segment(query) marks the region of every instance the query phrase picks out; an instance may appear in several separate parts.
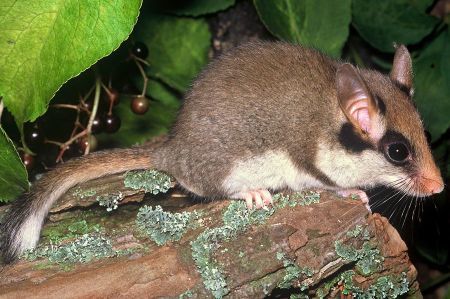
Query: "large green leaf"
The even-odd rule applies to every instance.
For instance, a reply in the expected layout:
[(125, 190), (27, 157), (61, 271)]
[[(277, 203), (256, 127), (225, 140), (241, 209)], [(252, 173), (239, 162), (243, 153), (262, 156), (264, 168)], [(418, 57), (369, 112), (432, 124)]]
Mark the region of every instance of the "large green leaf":
[(351, 0), (343, 0), (333, 3), (327, 0), (254, 0), (255, 6), (262, 21), (270, 32), (281, 39), (314, 47), (321, 50), (326, 53), (335, 57), (339, 57), (343, 46), (347, 39), (349, 31), (349, 25), (351, 21)]
[(138, 23), (135, 34), (137, 39), (145, 42), (149, 49), (149, 53), (148, 60), (150, 64), (149, 69), (149, 75), (160, 79), (173, 88), (181, 92), (186, 91), (192, 81), (202, 68), (207, 62), (211, 35), (207, 23), (202, 19), (194, 19), (154, 14), (149, 14), (143, 21)]
[(93, 1), (87, 0), (42, 0), (38, 1), (16, 0), (3, 0), (0, 6), (0, 96), (3, 96), (5, 105), (14, 116), (19, 126), (25, 121), (33, 120), (45, 112), (50, 100), (62, 84), (117, 48), (123, 40), (127, 38), (136, 22), (142, 0), (118, 0), (114, 1), (104, 0)]
[(394, 52), (393, 43), (406, 44), (414, 44), (420, 41), (431, 32), (439, 20), (425, 13), (425, 8), (429, 6), (430, 1), (426, 0), (418, 1), (405, 0), (387, 1), (379, 1), (353, 0), (353, 24), (362, 37), (373, 46), (382, 51), (387, 52)]
[(0, 126), (0, 202), (8, 201), (13, 199), (28, 188), (27, 173), (22, 162), (11, 141), (7, 136), (3, 129)]
[(415, 71), (415, 88), (416, 92), (415, 99), (426, 126), (435, 140), (450, 127), (450, 102), (449, 98), (450, 92), (450, 76), (448, 75), (450, 59), (450, 42), (449, 29), (439, 35), (436, 39), (427, 46), (413, 62)]
[(150, 137), (159, 135), (168, 131), (175, 119), (180, 103), (178, 98), (162, 84), (150, 79), (147, 90), (147, 96), (151, 98), (151, 102), (149, 110), (145, 115), (136, 115), (131, 111), (129, 102), (125, 99), (115, 108), (115, 112), (121, 119), (122, 125), (118, 132), (112, 135), (102, 134), (98, 136), (100, 143), (113, 143), (113, 145), (123, 147), (141, 143), (150, 139)]
[(235, 4), (235, 0), (191, 0), (187, 1), (171, 0), (166, 2), (165, 6), (171, 7), (165, 11), (178, 15), (187, 16), (192, 16), (196, 17), (202, 15), (213, 13), (226, 9)]

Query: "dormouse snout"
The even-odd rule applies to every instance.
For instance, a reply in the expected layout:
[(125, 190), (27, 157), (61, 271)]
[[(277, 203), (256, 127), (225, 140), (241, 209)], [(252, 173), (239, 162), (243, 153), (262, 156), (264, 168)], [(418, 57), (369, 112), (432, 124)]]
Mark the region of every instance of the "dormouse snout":
[(444, 187), (444, 183), (441, 175), (439, 169), (436, 168), (438, 167), (434, 167), (434, 169), (420, 172), (417, 177), (418, 183), (417, 185), (420, 193), (424, 193), (427, 196), (435, 194), (437, 194), (443, 191)]

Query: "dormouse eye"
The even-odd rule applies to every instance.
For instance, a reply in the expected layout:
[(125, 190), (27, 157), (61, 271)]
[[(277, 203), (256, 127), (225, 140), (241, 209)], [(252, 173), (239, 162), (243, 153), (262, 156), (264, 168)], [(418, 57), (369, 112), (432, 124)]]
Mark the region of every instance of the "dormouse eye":
[(387, 155), (393, 162), (398, 163), (403, 163), (407, 161), (410, 156), (410, 153), (408, 148), (405, 144), (401, 142), (396, 142), (398, 143), (392, 143), (386, 146), (386, 153)]

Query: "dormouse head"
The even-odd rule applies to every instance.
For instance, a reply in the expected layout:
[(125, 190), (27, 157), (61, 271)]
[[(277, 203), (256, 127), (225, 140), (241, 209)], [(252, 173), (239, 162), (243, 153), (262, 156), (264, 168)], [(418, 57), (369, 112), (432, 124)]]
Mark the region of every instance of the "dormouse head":
[(339, 66), (336, 74), (337, 94), (340, 107), (344, 114), (346, 119), (343, 129), (350, 130), (359, 141), (360, 146), (367, 150), (372, 151), (373, 155), (365, 155), (367, 161), (362, 161), (366, 167), (371, 167), (370, 172), (366, 172), (364, 179), (369, 180), (377, 184), (391, 186), (413, 196), (423, 197), (441, 192), (444, 186), (440, 171), (435, 163), (425, 135), (423, 126), (419, 115), (412, 100), (412, 64), (410, 54), (404, 45), (397, 47), (394, 59), (392, 71), (388, 77), (373, 71), (359, 70), (349, 64), (343, 64)]

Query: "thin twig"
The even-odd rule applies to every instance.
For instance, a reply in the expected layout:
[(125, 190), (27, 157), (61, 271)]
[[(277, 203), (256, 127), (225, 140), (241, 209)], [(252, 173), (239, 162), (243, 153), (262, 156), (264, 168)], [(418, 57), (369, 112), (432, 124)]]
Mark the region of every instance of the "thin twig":
[(46, 140), (45, 138), (44, 143), (58, 145), (56, 146), (60, 147), (64, 144), (60, 142), (47, 139)]
[[(144, 81), (141, 96), (144, 97), (145, 95), (147, 90), (148, 78), (142, 66), (139, 62), (139, 61), (143, 61), (143, 60), (136, 57), (135, 56), (135, 60), (134, 60), (142, 76)], [(145, 61), (144, 62), (147, 64)]]
[(149, 63), (147, 61), (136, 56), (134, 56), (134, 59), (148, 66), (149, 66)]
[[(91, 134), (92, 126), (97, 113), (99, 103), (100, 99), (101, 89), (102, 84), (101, 79), (97, 76), (95, 88), (95, 93), (93, 106), (89, 120), (86, 128), (88, 141)], [(87, 155), (89, 152), (89, 147), (91, 146), (87, 145), (85, 149), (84, 155)]]
[(54, 104), (49, 107), (56, 108), (64, 108), (71, 109), (79, 111), (80, 109), (79, 105), (65, 104)]
[[(62, 157), (67, 148), (76, 140), (85, 136), (89, 138), (91, 131), (92, 125), (95, 118), (97, 112), (100, 99), (101, 83), (100, 77), (96, 79), (96, 84), (94, 85), (95, 89), (95, 93), (93, 106), (88, 123), (87, 128), (74, 135), (68, 140), (60, 145), (61, 150), (57, 157), (56, 162), (62, 161)], [(89, 146), (87, 146), (83, 155), (87, 155), (89, 152)], [(90, 91), (88, 94), (92, 93)]]

